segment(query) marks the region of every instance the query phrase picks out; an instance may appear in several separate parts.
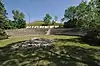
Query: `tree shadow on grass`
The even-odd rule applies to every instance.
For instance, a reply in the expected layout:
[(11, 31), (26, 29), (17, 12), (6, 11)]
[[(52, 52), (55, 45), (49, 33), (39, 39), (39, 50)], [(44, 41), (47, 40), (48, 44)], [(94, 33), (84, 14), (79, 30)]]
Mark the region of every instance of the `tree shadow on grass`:
[(87, 43), (83, 41), (82, 38), (73, 38), (69, 39), (56, 39), (56, 42), (60, 42), (58, 41), (66, 43), (68, 42), (70, 42), (83, 44)]
[(93, 46), (100, 46), (99, 43), (100, 45), (100, 40), (97, 42), (96, 42), (93, 40), (85, 39), (82, 37), (78, 38), (74, 38), (68, 39), (57, 39), (57, 42), (60, 41), (65, 43), (70, 42), (83, 44), (87, 44)]
[(59, 46), (47, 47), (43, 47), (28, 49), (23, 50), (19, 49), (15, 50), (12, 50), (10, 46), (12, 45), (8, 45), (8, 46), (1, 48), (0, 49), (0, 66), (100, 66), (100, 50), (92, 49), (86, 49), (81, 47), (69, 46), (61, 46), (57, 47)]

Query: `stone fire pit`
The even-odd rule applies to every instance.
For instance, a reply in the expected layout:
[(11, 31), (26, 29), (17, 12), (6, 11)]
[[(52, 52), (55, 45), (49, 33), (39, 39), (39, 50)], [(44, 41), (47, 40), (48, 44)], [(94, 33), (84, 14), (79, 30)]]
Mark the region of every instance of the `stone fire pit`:
[(41, 38), (32, 38), (31, 40), (27, 40), (20, 43), (15, 44), (10, 47), (13, 49), (31, 49), (43, 47), (43, 48), (48, 47), (52, 47), (52, 45), (53, 47), (52, 42), (54, 42), (54, 40)]

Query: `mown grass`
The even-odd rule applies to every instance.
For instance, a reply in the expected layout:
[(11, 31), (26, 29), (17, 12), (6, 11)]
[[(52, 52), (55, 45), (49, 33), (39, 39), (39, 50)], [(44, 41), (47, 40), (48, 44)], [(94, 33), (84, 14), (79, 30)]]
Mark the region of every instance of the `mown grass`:
[[(42, 36), (23, 36), (9, 37), (9, 38), (4, 40), (0, 40), (0, 47), (3, 47), (9, 44), (21, 41), (28, 40), (29, 40), (35, 37), (42, 38), (55, 39), (59, 39), (59, 41), (55, 42), (54, 44), (58, 46), (66, 45), (67, 46), (77, 46), (81, 47), (88, 48), (100, 49), (100, 47), (96, 46), (91, 46), (88, 44), (83, 42), (83, 43), (76, 38), (81, 38), (77, 36), (66, 36), (62, 35), (64, 36), (58, 35), (52, 35), (48, 36), (44, 35)], [(60, 40), (60, 39), (61, 39), (62, 40)], [(75, 41), (75, 39), (76, 39), (76, 40)]]
[(16, 36), (12, 37), (8, 37), (10, 38), (4, 40), (0, 40), (0, 47), (3, 47), (9, 44), (21, 41), (28, 40), (29, 40), (35, 37), (45, 38), (56, 39), (68, 39), (75, 38), (75, 36), (56, 36), (53, 35), (49, 36), (18, 36), (14, 37)]
[[(53, 35), (49, 36), (28, 36), (12, 37), (8, 38), (10, 39), (0, 40), (0, 65), (3, 66), (100, 66), (100, 47), (98, 46), (90, 46), (89, 44), (85, 43), (80, 40), (80, 37), (76, 36), (68, 36)], [(34, 38), (35, 37), (46, 38), (51, 39), (55, 39), (57, 40), (53, 43), (55, 46), (51, 48), (41, 48), (30, 50), (12, 50), (6, 45), (20, 41), (27, 40)], [(1, 48), (2, 47), (4, 48)]]

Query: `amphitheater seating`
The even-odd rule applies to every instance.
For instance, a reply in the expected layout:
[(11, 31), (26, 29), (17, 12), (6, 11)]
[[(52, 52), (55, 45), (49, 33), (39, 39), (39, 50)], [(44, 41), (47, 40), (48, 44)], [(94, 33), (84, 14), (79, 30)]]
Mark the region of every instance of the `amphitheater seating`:
[(84, 34), (79, 30), (81, 29), (75, 28), (58, 28), (60, 29), (54, 28), (56, 29), (52, 29), (50, 34), (53, 35), (68, 35), (79, 36), (83, 36)]
[(47, 29), (42, 28), (44, 29), (41, 28), (35, 28), (37, 29), (33, 28), (29, 28), (27, 29), (18, 29), (6, 30), (7, 34), (11, 36), (18, 36), (31, 35), (45, 35), (47, 33), (45, 32), (49, 30)]
[(70, 35), (79, 36), (83, 36), (84, 34), (79, 30), (81, 29), (73, 28), (50, 28), (52, 29), (48, 28), (26, 28), (28, 29), (25, 28), (23, 29), (16, 29), (10, 30), (6, 30), (7, 34), (11, 36), (19, 36), (32, 35), (47, 35), (48, 30), (50, 29), (50, 35)]

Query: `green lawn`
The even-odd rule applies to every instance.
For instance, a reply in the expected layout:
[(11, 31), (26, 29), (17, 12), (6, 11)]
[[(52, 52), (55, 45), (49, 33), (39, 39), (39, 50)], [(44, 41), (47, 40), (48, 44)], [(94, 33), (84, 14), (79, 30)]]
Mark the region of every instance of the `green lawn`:
[(49, 36), (21, 36), (13, 37), (9, 37), (9, 39), (1, 40), (0, 41), (0, 47), (6, 46), (6, 45), (20, 41), (28, 40), (33, 38), (36, 37), (46, 38), (55, 39), (66, 39), (77, 38), (74, 36), (56, 36), (53, 35)]
[[(9, 37), (9, 39), (1, 40), (0, 41), (0, 47), (3, 47), (9, 44), (14, 43), (20, 41), (28, 40), (33, 38), (36, 37), (44, 38), (55, 39), (63, 39), (63, 41), (59, 41), (55, 43), (55, 44), (59, 46), (61, 45), (65, 45), (68, 46), (66, 45), (70, 46), (68, 45), (73, 46), (78, 46), (87, 48), (91, 48), (100, 49), (100, 47), (95, 46), (91, 46), (85, 43), (80, 43), (76, 38), (80, 38), (77, 36), (65, 36), (55, 35), (57, 36), (53, 35), (47, 36), (43, 35), (45, 36), (21, 36), (13, 37)], [(68, 41), (66, 40), (71, 40), (69, 41)], [(76, 40), (74, 40), (75, 38)], [(72, 40), (74, 41), (70, 41)]]
[[(100, 66), (100, 47), (98, 46), (91, 46), (79, 40), (80, 37), (74, 36), (66, 36), (53, 35), (49, 36), (28, 36), (12, 37), (8, 38), (10, 39), (0, 40), (0, 65), (3, 66)], [(14, 43), (19, 41), (28, 40), (34, 37), (47, 38), (51, 39), (55, 39), (57, 40), (53, 43), (55, 46), (51, 48), (41, 48), (30, 50), (15, 50), (11, 51), (9, 47), (6, 46), (9, 44)]]

